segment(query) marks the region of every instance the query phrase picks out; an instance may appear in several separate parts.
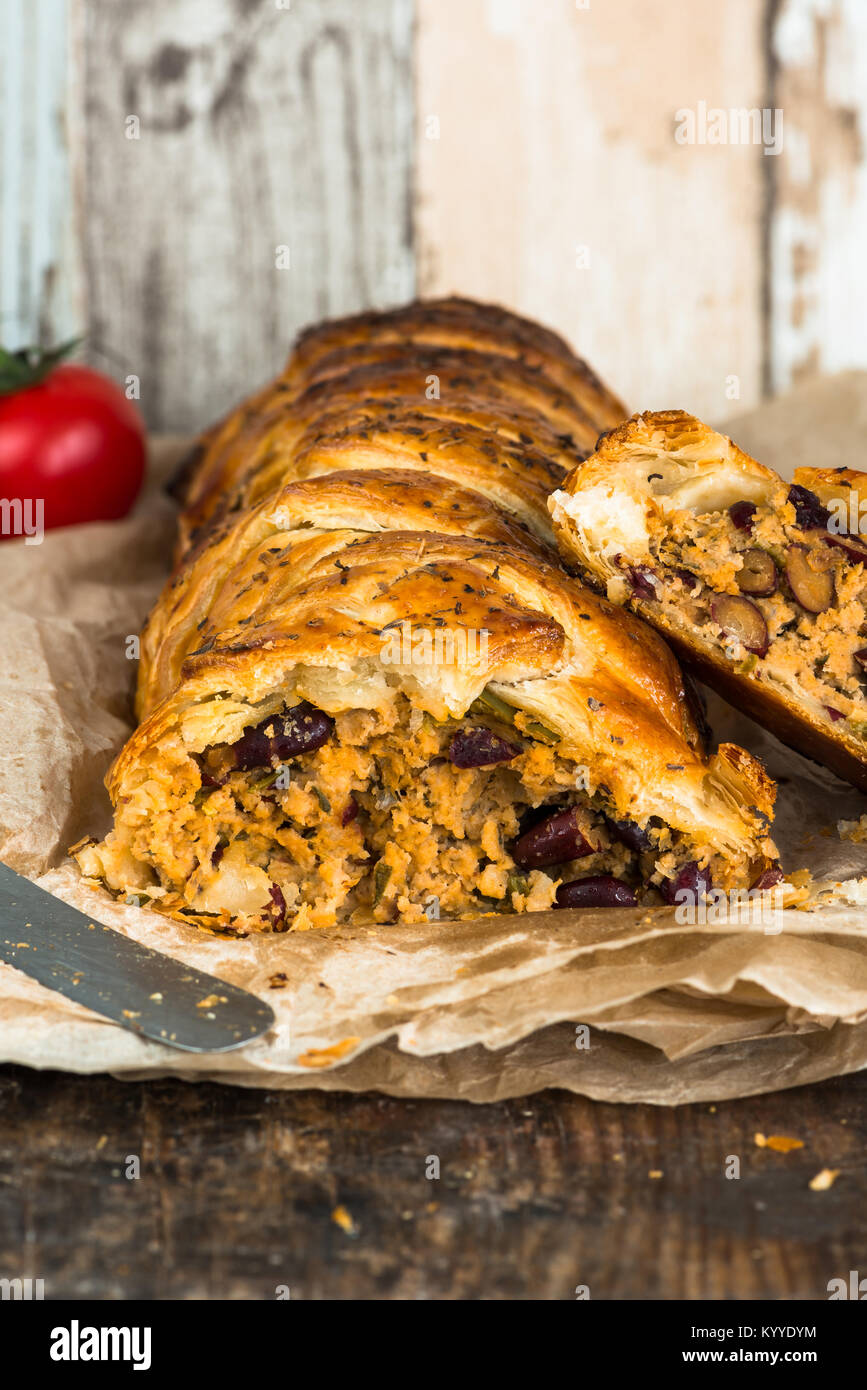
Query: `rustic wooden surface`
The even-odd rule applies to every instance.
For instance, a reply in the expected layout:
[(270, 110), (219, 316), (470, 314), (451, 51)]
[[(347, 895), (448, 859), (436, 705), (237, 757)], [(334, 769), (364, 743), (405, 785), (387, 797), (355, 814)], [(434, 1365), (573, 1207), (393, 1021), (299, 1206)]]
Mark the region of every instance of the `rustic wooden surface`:
[[(827, 1281), (867, 1266), (867, 1074), (744, 1101), (675, 1109), (601, 1104), (555, 1092), (488, 1106), (317, 1093), (274, 1093), (168, 1081), (138, 1083), (0, 1068), (0, 1276), (44, 1278), (46, 1298), (273, 1298), (286, 1285), (293, 1299), (574, 1299), (577, 1285), (588, 1286), (591, 1299), (827, 1299)], [(801, 1137), (805, 1147), (786, 1154), (755, 1146), (755, 1132)], [(825, 1192), (810, 1191), (809, 1180), (824, 1167), (841, 1170), (835, 1185)], [(723, 1176), (731, 1156), (740, 1157), (741, 1178)], [(125, 1177), (131, 1154), (140, 1157), (141, 1177)], [(424, 1176), (432, 1156), (441, 1162), (438, 1181)]]

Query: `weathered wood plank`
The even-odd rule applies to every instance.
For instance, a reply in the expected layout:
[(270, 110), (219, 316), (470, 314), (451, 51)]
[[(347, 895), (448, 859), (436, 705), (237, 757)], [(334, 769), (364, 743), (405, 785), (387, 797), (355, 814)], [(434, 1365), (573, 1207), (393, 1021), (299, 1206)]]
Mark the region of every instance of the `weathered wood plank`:
[(437, 0), (419, 0), (417, 230), (421, 288), (426, 292), (458, 289), (504, 301), (559, 327), (634, 408), (683, 406), (716, 419), (755, 402), (761, 391), (761, 260), (764, 163), (772, 163), (757, 146), (677, 143), (676, 111), (699, 107), (763, 107), (762, 0), (727, 0), (726, 5), (648, 5), (642, 0), (613, 3), (534, 5), (531, 0), (465, 0), (458, 10)]
[(13, 349), (38, 342), (52, 344), (81, 333), (85, 320), (83, 270), (76, 233), (70, 141), (75, 109), (67, 98), (67, 62), (70, 43), (67, 0), (7, 0), (0, 8), (0, 279), (2, 311), (0, 341)]
[(85, 0), (81, 82), (85, 105), (84, 243), (92, 355), (141, 378), (141, 407), (153, 428), (180, 430), (203, 425), (278, 367), (297, 328), (313, 318), (412, 296), (414, 275), (408, 213), (412, 135), (412, 0), (296, 0), (281, 9), (269, 0), (201, 4), (196, 0)]
[(766, 388), (775, 394), (814, 372), (867, 366), (867, 112), (867, 9), (862, 0), (774, 0), (768, 34), (772, 105), (784, 110), (786, 125), (783, 153), (769, 162), (771, 216), (768, 247), (769, 309)]
[[(122, 1083), (105, 1078), (0, 1069), (0, 1275), (45, 1279), (45, 1298), (273, 1298), (278, 1285), (289, 1285), (292, 1299), (574, 1299), (577, 1285), (588, 1286), (591, 1299), (828, 1299), (828, 1281), (865, 1268), (867, 1253), (867, 1077), (863, 1074), (772, 1096), (674, 1109), (609, 1105), (555, 1092), (484, 1106), (314, 1092), (280, 1093), (174, 1082)], [(756, 1132), (800, 1137), (805, 1147), (785, 1154), (755, 1145)], [(840, 1170), (829, 1191), (811, 1191), (808, 1183), (823, 1167)], [(349, 1215), (342, 1226), (333, 1216), (339, 1206)]]

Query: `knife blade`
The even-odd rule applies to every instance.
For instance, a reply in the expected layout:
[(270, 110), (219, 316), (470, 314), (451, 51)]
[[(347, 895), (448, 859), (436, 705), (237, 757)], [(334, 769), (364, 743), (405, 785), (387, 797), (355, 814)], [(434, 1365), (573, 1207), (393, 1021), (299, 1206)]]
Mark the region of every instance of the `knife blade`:
[(0, 959), (51, 989), (138, 1034), (171, 1047), (192, 1052), (223, 1052), (238, 1048), (265, 1032), (275, 1021), (271, 1007), (247, 991), (170, 958), (89, 917), (0, 863)]

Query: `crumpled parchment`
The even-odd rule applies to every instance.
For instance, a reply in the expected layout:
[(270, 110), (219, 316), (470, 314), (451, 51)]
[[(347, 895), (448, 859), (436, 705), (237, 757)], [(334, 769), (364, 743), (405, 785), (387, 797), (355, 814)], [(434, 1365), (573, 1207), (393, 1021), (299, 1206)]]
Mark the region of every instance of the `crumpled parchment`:
[[(182, 1053), (151, 1043), (39, 985), (12, 967), (0, 965), (0, 1060), (138, 1079), (166, 1075), (278, 1088), (377, 1089), (392, 1095), (494, 1100), (555, 1086), (605, 1100), (668, 1104), (732, 1097), (792, 1086), (867, 1066), (867, 882), (867, 845), (840, 840), (834, 825), (867, 812), (867, 798), (791, 752), (720, 700), (710, 701), (714, 732), (755, 750), (781, 784), (774, 832), (786, 869), (809, 868), (814, 878), (815, 911), (785, 910), (768, 923), (678, 924), (670, 909), (566, 912), (486, 917), (470, 922), (368, 927), (225, 940), (122, 903), (83, 884), (65, 849), (85, 833), (102, 835), (111, 821), (103, 774), (130, 729), (135, 637), (165, 578), (174, 537), (174, 512), (158, 485), (179, 449), (176, 441), (155, 444), (149, 488), (130, 519), (47, 534), (41, 546), (8, 541), (0, 549), (0, 638), (4, 655), (0, 700), (0, 859), (94, 917), (149, 945), (263, 996), (276, 1012), (276, 1027), (239, 1051), (212, 1056)], [(828, 458), (825, 421), (841, 418), (839, 401), (867, 418), (867, 373), (849, 373), (802, 389), (728, 427), (739, 443), (788, 476), (799, 463)], [(858, 466), (856, 430), (835, 440), (834, 464)]]

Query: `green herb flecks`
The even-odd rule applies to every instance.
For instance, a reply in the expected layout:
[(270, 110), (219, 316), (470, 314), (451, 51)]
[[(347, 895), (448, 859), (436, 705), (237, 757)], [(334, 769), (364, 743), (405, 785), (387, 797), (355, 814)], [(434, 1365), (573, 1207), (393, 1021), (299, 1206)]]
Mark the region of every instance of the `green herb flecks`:
[(373, 906), (375, 907), (379, 905), (383, 898), (392, 875), (392, 867), (380, 859), (374, 870), (374, 887)]
[[(507, 703), (486, 686), (470, 707), (470, 712), (479, 715), (492, 715), (506, 723), (513, 725), (517, 714), (522, 713), (520, 709)], [(520, 731), (533, 740), (549, 744), (560, 743), (560, 736), (536, 720), (528, 720)]]
[(525, 724), (524, 732), (534, 740), (548, 744), (555, 744), (560, 742), (561, 736), (535, 720)]
[(507, 889), (509, 897), (514, 894), (525, 896), (530, 892), (530, 885), (529, 880), (526, 875), (516, 872), (510, 872), (507, 881)]

